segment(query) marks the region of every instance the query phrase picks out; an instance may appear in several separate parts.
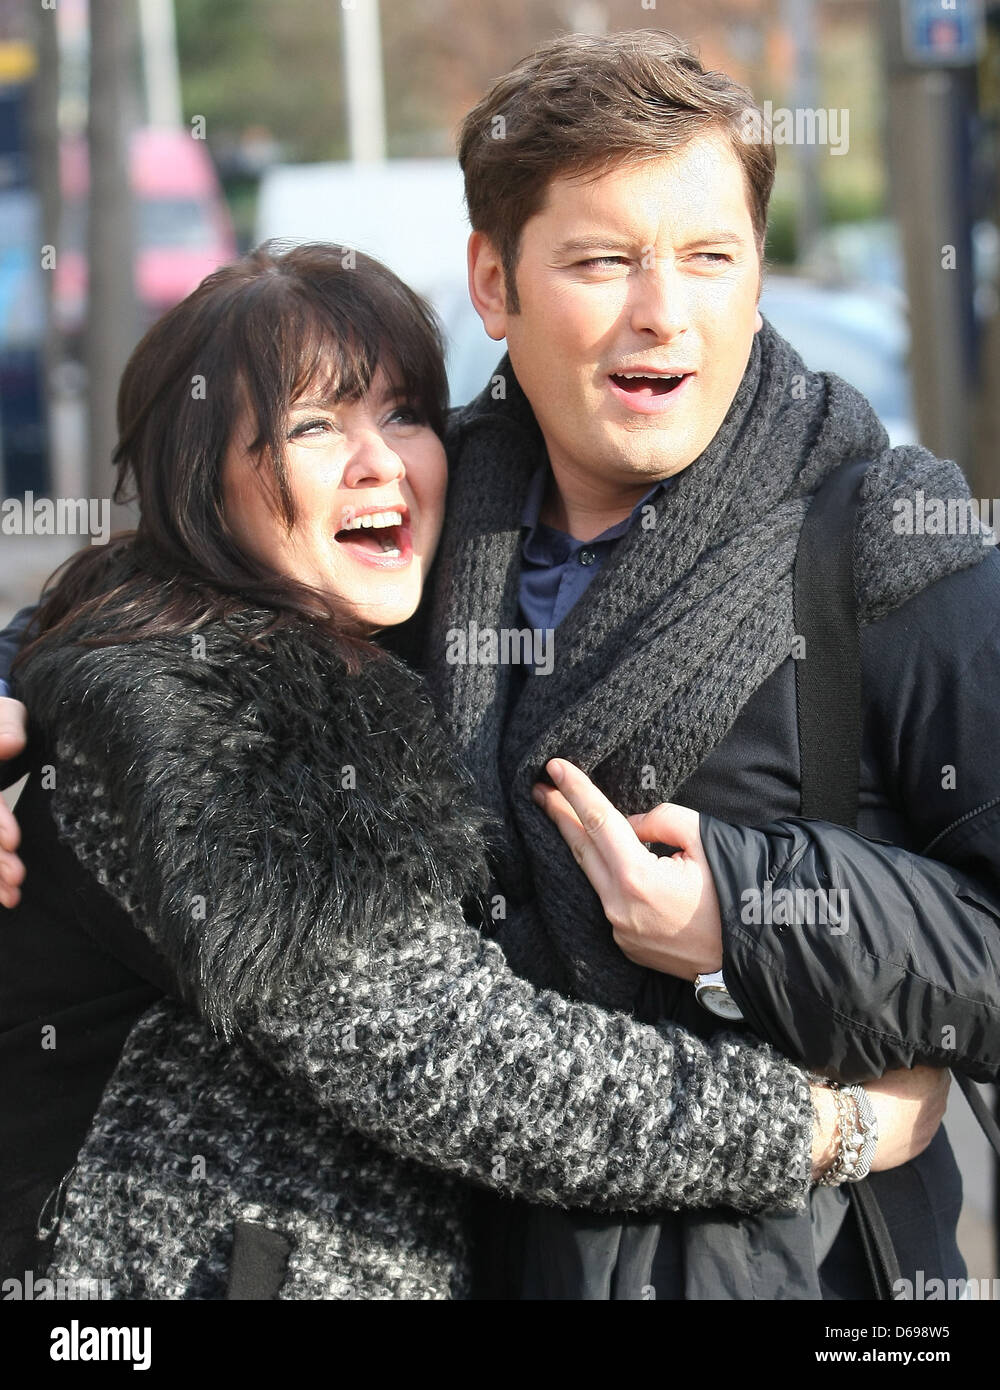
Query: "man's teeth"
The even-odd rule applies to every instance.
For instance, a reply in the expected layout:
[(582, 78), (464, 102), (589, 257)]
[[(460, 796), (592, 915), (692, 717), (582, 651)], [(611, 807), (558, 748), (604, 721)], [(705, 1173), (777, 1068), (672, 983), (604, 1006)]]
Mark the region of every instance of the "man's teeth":
[(364, 528), (375, 528), (401, 526), (403, 522), (402, 514), (393, 511), (381, 512), (383, 513), (367, 514), (356, 518), (346, 523), (340, 530), (348, 531)]
[(640, 380), (649, 379), (677, 380), (681, 379), (681, 374), (651, 373), (615, 373), (624, 379), (636, 379)]

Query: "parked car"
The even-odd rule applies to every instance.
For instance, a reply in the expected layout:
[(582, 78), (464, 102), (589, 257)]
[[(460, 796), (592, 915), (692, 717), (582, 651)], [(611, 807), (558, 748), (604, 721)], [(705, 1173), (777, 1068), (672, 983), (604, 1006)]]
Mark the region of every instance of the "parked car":
[(49, 486), (47, 423), (44, 396), (45, 299), (40, 256), (41, 222), (38, 194), (31, 184), (30, 132), (33, 91), (37, 68), (34, 50), (28, 42), (0, 40), (0, 496), (13, 496), (29, 490), (45, 494)]
[[(903, 251), (899, 225), (890, 219), (873, 219), (868, 221), (841, 223), (828, 227), (819, 235), (802, 262), (802, 270), (808, 276), (826, 285), (866, 286), (905, 308), (906, 295)], [(987, 318), (997, 311), (1000, 276), (1000, 231), (992, 221), (982, 219), (973, 223), (971, 231), (972, 245), (973, 306), (978, 318)]]
[[(192, 290), (209, 272), (237, 256), (235, 233), (214, 167), (204, 143), (182, 129), (142, 128), (133, 133), (130, 145), (130, 179), (134, 200), (135, 234), (135, 290), (140, 312), (140, 329), (144, 329)], [(86, 248), (86, 206), (89, 178), (86, 142), (66, 141), (60, 154), (63, 215), (55, 284), (55, 311), (58, 326), (72, 346), (79, 346), (86, 319), (87, 271)]]
[(36, 193), (26, 186), (0, 190), (0, 494), (11, 497), (30, 490), (40, 494), (49, 491), (49, 476), (46, 418), (44, 403), (44, 297), (39, 250), (41, 244), (39, 207)]

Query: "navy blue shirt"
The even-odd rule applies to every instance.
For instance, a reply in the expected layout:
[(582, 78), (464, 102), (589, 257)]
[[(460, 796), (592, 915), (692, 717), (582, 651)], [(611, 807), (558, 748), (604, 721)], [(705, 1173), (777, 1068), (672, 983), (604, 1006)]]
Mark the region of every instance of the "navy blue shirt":
[(546, 461), (536, 471), (529, 484), (521, 517), (522, 533), (521, 551), (522, 563), (519, 596), (521, 615), (526, 626), (537, 631), (554, 630), (586, 590), (612, 553), (616, 542), (632, 528), (644, 506), (648, 505), (660, 490), (674, 480), (668, 477), (655, 483), (634, 507), (629, 517), (609, 528), (592, 540), (582, 541), (541, 522), (539, 517), (550, 475), (549, 465)]

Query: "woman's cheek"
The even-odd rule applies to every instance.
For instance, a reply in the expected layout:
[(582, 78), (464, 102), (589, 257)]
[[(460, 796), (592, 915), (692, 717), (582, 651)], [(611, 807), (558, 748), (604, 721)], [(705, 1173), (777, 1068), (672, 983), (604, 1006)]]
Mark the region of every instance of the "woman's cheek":
[(423, 472), (424, 484), (424, 495), (421, 502), (424, 517), (427, 524), (426, 532), (427, 538), (426, 552), (428, 561), (432, 558), (443, 527), (447, 490), (448, 475), (446, 454), (440, 441), (434, 435), (434, 445), (429, 447), (426, 466)]

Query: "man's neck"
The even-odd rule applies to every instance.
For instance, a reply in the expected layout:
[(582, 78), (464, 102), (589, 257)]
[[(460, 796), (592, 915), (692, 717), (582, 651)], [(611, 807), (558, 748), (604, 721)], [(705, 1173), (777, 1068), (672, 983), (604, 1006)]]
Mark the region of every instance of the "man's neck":
[(548, 481), (538, 518), (543, 524), (563, 532), (580, 541), (589, 541), (628, 518), (636, 505), (656, 482), (655, 478), (641, 479), (633, 486), (620, 485), (616, 488), (596, 487), (588, 481), (572, 476), (551, 466)]

